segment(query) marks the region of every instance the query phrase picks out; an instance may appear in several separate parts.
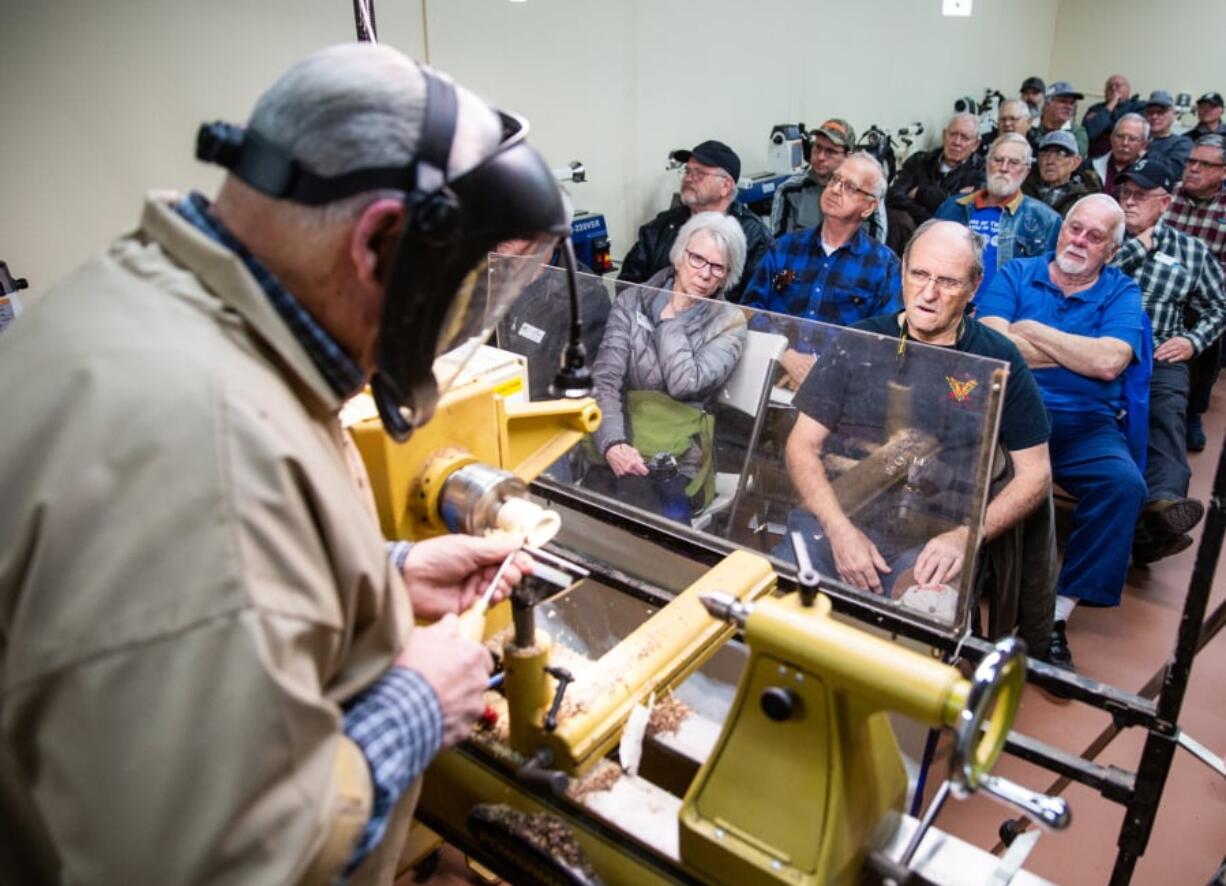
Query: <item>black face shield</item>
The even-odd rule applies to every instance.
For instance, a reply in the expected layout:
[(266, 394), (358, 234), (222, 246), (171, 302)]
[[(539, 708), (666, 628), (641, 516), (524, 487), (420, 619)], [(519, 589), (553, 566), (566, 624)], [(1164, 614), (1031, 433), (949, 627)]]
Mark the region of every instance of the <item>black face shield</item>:
[[(408, 215), (390, 269), (377, 343), (377, 368), (371, 386), (386, 430), (399, 441), (431, 417), (439, 396), (455, 378), (468, 356), (488, 337), (507, 308), (569, 227), (558, 187), (547, 164), (525, 140), (527, 123), (501, 112), (503, 131), (500, 147), (478, 165), (450, 182), (445, 174), (455, 128), (457, 103), (453, 84), (423, 66), (427, 89), (425, 116), (416, 158), (408, 166), (361, 169), (324, 177), (302, 167), (288, 152), (253, 131), (218, 123), (203, 126), (198, 136), (197, 157), (226, 167), (243, 182), (271, 197), (317, 206), (374, 189), (404, 190)], [(491, 275), (487, 259), (496, 246), (508, 240), (522, 241), (522, 260)], [(449, 352), (449, 359), (439, 362), (439, 377), (435, 378), (435, 358)]]

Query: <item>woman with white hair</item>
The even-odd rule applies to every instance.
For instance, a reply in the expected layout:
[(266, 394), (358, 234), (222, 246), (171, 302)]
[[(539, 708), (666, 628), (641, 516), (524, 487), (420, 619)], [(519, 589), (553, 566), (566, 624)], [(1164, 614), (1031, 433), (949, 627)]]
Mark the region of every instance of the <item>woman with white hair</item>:
[(745, 262), (746, 240), (739, 222), (720, 212), (697, 213), (682, 226), (670, 253), (671, 266), (656, 273), (645, 283), (622, 292), (613, 307), (593, 368), (595, 395), (603, 420), (591, 440), (603, 463), (588, 471), (585, 486), (674, 519), (688, 523), (694, 505), (703, 505), (711, 495), (713, 418), (704, 408), (735, 369), (746, 340), (746, 321), (742, 312), (726, 302), (723, 295), (739, 281)]

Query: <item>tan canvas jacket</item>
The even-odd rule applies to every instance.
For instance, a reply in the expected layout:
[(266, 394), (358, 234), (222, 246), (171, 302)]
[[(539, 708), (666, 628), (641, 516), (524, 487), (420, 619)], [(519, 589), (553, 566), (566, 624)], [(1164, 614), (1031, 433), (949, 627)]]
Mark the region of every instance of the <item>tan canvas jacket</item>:
[(152, 197), (136, 232), (120, 239), (36, 304), (0, 341), (0, 679), (0, 883), (290, 883), (332, 876), (348, 857), (369, 813), (370, 775), (355, 745), (342, 735), (340, 704), (377, 679), (398, 653), (412, 621), (407, 596), (387, 557), (368, 492), (356, 482), (336, 417), (340, 402), (239, 260), (183, 221), (163, 199)]

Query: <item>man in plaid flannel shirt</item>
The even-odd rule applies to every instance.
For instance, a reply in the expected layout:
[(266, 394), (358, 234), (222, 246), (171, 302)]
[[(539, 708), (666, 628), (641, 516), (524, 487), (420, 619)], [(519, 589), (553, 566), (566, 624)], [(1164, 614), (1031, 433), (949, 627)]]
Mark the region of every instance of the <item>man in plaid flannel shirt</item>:
[[(900, 311), (900, 261), (889, 248), (869, 237), (863, 227), (885, 195), (885, 174), (875, 157), (860, 151), (844, 160), (831, 176), (821, 198), (822, 222), (819, 227), (799, 230), (778, 238), (759, 264), (745, 290), (742, 303), (749, 307), (839, 326), (849, 326), (866, 318)], [(794, 341), (779, 361), (785, 371), (784, 385), (794, 389), (802, 383), (813, 363), (817, 341)], [(760, 316), (750, 324), (755, 328), (771, 327), (770, 321)]]
[[(1185, 448), (1186, 433), (1185, 418), (1189, 385), (1188, 361), (1217, 339), (1226, 325), (1226, 305), (1222, 269), (1203, 241), (1163, 223), (1162, 216), (1171, 203), (1176, 178), (1173, 164), (1163, 157), (1141, 159), (1119, 175), (1119, 196), (1128, 237), (1113, 262), (1137, 281), (1153, 329), (1154, 357), (1149, 404), (1149, 435), (1146, 468), (1148, 499), (1137, 528), (1133, 549), (1134, 563), (1145, 564), (1177, 552), (1192, 544), (1187, 532), (1203, 517), (1203, 504), (1186, 496), (1190, 474)], [(1183, 318), (1190, 307), (1199, 315), (1196, 324), (1187, 327)]]
[[(1226, 196), (1223, 192), (1223, 182), (1226, 178), (1226, 136), (1209, 134), (1198, 139), (1184, 169), (1183, 181), (1176, 189), (1172, 203), (1163, 220), (1171, 227), (1204, 240), (1226, 274)], [(1206, 443), (1201, 416), (1208, 408), (1210, 395), (1218, 374), (1222, 342), (1219, 337), (1190, 362), (1190, 386), (1188, 416), (1187, 449), (1196, 452), (1205, 449)]]

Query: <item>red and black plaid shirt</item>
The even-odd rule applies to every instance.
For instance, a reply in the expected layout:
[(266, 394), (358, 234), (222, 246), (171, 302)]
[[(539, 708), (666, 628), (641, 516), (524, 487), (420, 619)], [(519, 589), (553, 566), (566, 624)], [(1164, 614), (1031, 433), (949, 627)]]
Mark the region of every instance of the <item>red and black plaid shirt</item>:
[(1183, 193), (1181, 184), (1176, 189), (1172, 203), (1165, 214), (1164, 219), (1171, 227), (1203, 240), (1226, 273), (1226, 191), (1221, 191), (1211, 200), (1196, 200)]

